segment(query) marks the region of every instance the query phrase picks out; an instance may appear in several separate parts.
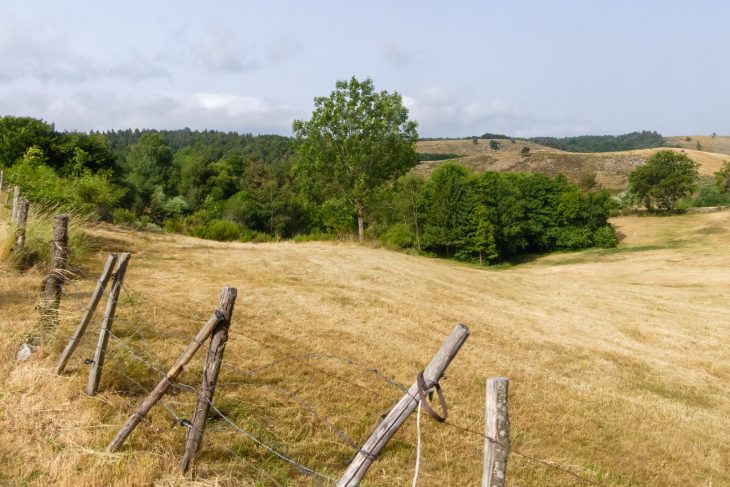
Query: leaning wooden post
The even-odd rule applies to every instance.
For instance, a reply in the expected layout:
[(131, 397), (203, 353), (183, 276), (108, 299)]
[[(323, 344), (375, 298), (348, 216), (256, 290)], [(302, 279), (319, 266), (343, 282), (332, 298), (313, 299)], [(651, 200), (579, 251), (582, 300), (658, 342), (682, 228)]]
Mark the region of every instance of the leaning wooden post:
[[(408, 417), (416, 408), (418, 404), (418, 382), (416, 381), (379, 424), (362, 447), (356, 454), (344, 474), (337, 483), (337, 487), (351, 487), (358, 486), (372, 463), (377, 457), (390, 439), (404, 423)], [(459, 323), (455, 327), (449, 336), (423, 372), (426, 390), (432, 389), (443, 376), (444, 372), (468, 337), (470, 333), (468, 327)]]
[(80, 322), (74, 332), (61, 355), (55, 371), (56, 374), (60, 374), (64, 369), (73, 353), (78, 345), (87, 327), (91, 320), (108, 282), (117, 259), (117, 253), (110, 253), (110, 254), (104, 267)]
[(11, 222), (16, 220), (18, 211), (19, 199), (20, 194), (20, 190), (19, 186), (15, 186), (14, 189), (13, 200), (11, 212)]
[(150, 410), (161, 398), (186, 365), (220, 322), (225, 320), (224, 310), (233, 307), (237, 293), (236, 288), (224, 287), (221, 293), (219, 308), (213, 314), (201, 329), (165, 376), (143, 402), (135, 413), (133, 413), (108, 446), (107, 452), (116, 452), (121, 446), (129, 435)]
[(49, 276), (45, 281), (43, 311), (42, 322), (43, 328), (47, 331), (57, 324), (58, 311), (65, 277), (68, 257), (68, 228), (69, 216), (65, 214), (55, 215), (53, 222), (53, 233), (51, 265)]
[(506, 469), (510, 446), (510, 439), (508, 409), (508, 378), (488, 378), (486, 384), (486, 431), (484, 451), (484, 462), (482, 482), (482, 487), (505, 487)]
[(86, 391), (88, 395), (94, 395), (97, 391), (101, 376), (109, 337), (115, 316), (115, 313), (124, 278), (130, 257), (130, 253), (123, 253), (120, 257), (117, 269), (113, 277), (113, 281), (99, 335), (97, 346), (90, 371)]
[(188, 470), (200, 448), (208, 414), (213, 398), (228, 336), (234, 301), (225, 303), (221, 302), (221, 311), (224, 319), (218, 323), (212, 333), (209, 348), (205, 360), (200, 391), (192, 418), (191, 425), (187, 432), (185, 450), (180, 466), (183, 473)]
[(29, 201), (25, 198), (21, 198), (17, 218), (17, 222), (15, 244), (15, 249), (19, 250), (23, 248), (26, 240), (26, 234), (27, 220), (29, 212)]

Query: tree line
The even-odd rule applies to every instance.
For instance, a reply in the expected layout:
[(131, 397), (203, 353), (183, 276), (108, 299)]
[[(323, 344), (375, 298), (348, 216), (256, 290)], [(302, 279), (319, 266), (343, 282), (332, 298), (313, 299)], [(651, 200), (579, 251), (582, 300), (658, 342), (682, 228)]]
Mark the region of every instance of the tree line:
[(355, 234), (361, 239), (379, 240), (390, 246), (483, 263), (513, 259), (522, 253), (616, 245), (616, 236), (607, 221), (614, 204), (606, 191), (583, 192), (565, 178), (531, 174), (473, 173), (458, 165), (446, 164), (425, 178), (410, 171), (419, 162), (415, 150), (417, 124), (411, 120), (399, 94), (375, 90), (372, 81), (352, 79), (338, 82), (330, 96), (316, 98), (311, 118), (293, 122), (294, 137), (189, 130), (128, 130), (86, 133), (57, 131), (52, 124), (33, 118), (0, 116), (0, 162), (10, 183), (22, 185), (24, 193), (36, 201), (83, 211), (100, 219), (149, 229), (183, 233), (216, 240), (326, 239)]

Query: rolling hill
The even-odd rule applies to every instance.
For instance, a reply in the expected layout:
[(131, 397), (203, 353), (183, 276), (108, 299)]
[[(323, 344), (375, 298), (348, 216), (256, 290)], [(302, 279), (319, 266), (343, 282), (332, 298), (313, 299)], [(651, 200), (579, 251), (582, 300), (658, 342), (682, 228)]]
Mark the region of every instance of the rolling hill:
[[(427, 174), (440, 165), (449, 162), (456, 162), (477, 171), (539, 172), (551, 175), (564, 174), (573, 181), (578, 181), (581, 175), (587, 172), (595, 172), (597, 181), (601, 186), (613, 191), (620, 191), (625, 189), (629, 173), (659, 149), (646, 149), (630, 151), (595, 153), (570, 153), (518, 140), (513, 144), (508, 141), (499, 141), (501, 145), (498, 151), (490, 151), (488, 141), (482, 141), (476, 146), (469, 140), (449, 140), (447, 141), (428, 141), (418, 142), (417, 147), (418, 152), (464, 154), (461, 158), (442, 161), (424, 161), (414, 170), (418, 173)], [(700, 175), (711, 175), (721, 167), (724, 161), (730, 159), (726, 154), (688, 149), (671, 149), (684, 151), (694, 160), (700, 164)], [(520, 154), (520, 149), (524, 146), (530, 147), (529, 155)]]
[[(39, 270), (21, 273), (0, 262), (0, 485), (318, 485), (320, 481), (302, 474), (215, 415), (211, 417), (192, 478), (177, 473), (185, 435), (179, 418), (190, 418), (196, 394), (180, 387), (155, 408), (118, 454), (103, 453), (106, 444), (164, 370), (176, 358), (213, 309), (223, 284), (237, 286), (239, 293), (215, 404), (222, 414), (271, 447), (328, 476), (338, 477), (353, 454), (347, 438), (361, 444), (377, 420), (403, 392), (382, 377), (409, 385), (458, 320), (470, 325), (472, 335), (449, 369), (443, 386), (450, 410), (450, 423), (482, 432), (485, 377), (509, 377), (513, 451), (507, 470), (511, 486), (587, 485), (566, 470), (605, 486), (730, 485), (730, 362), (729, 354), (730, 211), (672, 217), (620, 217), (612, 221), (624, 238), (619, 248), (549, 255), (515, 267), (488, 269), (347, 243), (219, 243), (175, 235), (143, 233), (112, 227), (87, 228), (98, 248), (66, 288), (58, 335), (25, 363), (13, 360), (18, 346), (36, 328)], [(65, 375), (52, 374), (57, 356), (84, 308), (107, 251), (133, 251), (99, 395), (89, 398), (83, 391), (98, 324), (93, 325)], [(422, 416), (422, 452), (419, 485), (478, 485), (482, 467), (482, 437)], [(410, 483), (415, 462), (415, 418), (409, 419), (374, 465), (362, 485), (401, 486)], [(197, 355), (180, 380), (186, 384), (198, 384), (203, 359)]]

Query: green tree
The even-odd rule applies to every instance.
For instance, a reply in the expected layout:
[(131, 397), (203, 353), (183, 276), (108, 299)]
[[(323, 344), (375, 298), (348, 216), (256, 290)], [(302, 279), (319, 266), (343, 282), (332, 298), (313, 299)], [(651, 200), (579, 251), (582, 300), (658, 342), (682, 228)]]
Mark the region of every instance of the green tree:
[(721, 193), (730, 193), (730, 160), (724, 162), (722, 167), (720, 171), (714, 173), (715, 179), (716, 184), (718, 189)]
[(529, 155), (530, 151), (530, 148), (527, 146), (523, 146), (521, 150), (520, 149), (521, 154), (525, 156)]
[(415, 145), (417, 138), (416, 123), (408, 118), (408, 111), (403, 105), (401, 96), (397, 93), (390, 94), (386, 91), (376, 92), (371, 78), (361, 82), (354, 77), (347, 81), (337, 81), (335, 90), (327, 97), (315, 97), (315, 108), (309, 121), (295, 120), (292, 125), (298, 144), (299, 161), (296, 170), (306, 179), (318, 178), (323, 180), (325, 190), (330, 196), (344, 198), (351, 206), (357, 215), (359, 239), (364, 239), (364, 222), (369, 201), (374, 191), (386, 183), (390, 183), (417, 164)]
[(632, 172), (629, 176), (629, 193), (633, 195), (636, 200), (643, 201), (647, 209), (652, 210), (654, 201), (659, 206), (669, 211), (675, 211), (677, 199), (693, 194), (698, 178), (698, 165), (685, 154), (668, 150), (662, 150), (647, 159), (646, 163)]
[(478, 255), (479, 264), (497, 259), (499, 255), (497, 250), (494, 227), (489, 219), (489, 211), (482, 205), (477, 205), (474, 209), (471, 215), (469, 228), (461, 253), (466, 253), (470, 256), (474, 254)]
[(697, 140), (696, 145), (696, 150), (701, 151), (703, 150), (703, 147), (699, 140), (698, 142)]
[(171, 185), (170, 170), (172, 165), (173, 153), (165, 143), (161, 135), (156, 133), (149, 132), (142, 134), (138, 142), (130, 146), (130, 151), (126, 161), (129, 172), (127, 176), (127, 181), (141, 199), (144, 207), (148, 205), (152, 195), (159, 186), (163, 192)]
[(491, 150), (498, 150), (500, 147), (500, 143), (495, 140), (490, 140), (489, 146)]

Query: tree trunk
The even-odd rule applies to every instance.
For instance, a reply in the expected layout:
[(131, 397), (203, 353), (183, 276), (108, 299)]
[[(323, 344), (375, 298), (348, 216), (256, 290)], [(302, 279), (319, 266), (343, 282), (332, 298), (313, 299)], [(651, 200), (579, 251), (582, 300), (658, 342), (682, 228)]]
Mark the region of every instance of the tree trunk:
[(360, 206), (357, 210), (358, 230), (358, 237), (360, 242), (364, 241), (364, 219), (363, 210)]

